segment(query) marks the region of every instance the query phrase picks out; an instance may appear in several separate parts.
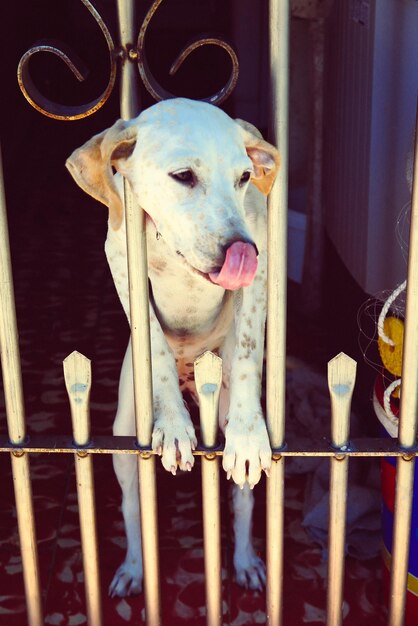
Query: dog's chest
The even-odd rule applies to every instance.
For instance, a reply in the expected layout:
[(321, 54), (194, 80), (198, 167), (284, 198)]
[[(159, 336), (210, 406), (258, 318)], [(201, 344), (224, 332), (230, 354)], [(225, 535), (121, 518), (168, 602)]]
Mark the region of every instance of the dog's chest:
[(210, 351), (216, 354), (221, 354), (225, 340), (229, 332), (233, 331), (233, 296), (229, 292), (218, 315), (206, 329), (199, 333), (190, 333), (174, 334), (165, 329), (165, 337), (175, 357), (179, 380), (180, 387), (182, 391), (186, 391), (195, 392), (194, 377), (194, 361), (206, 351)]
[(234, 320), (232, 292), (224, 292), (221, 299), (215, 299), (211, 301), (207, 294), (201, 295), (199, 291), (188, 292), (187, 288), (182, 294), (182, 287), (180, 282), (177, 286), (179, 300), (175, 296), (162, 300), (165, 305), (171, 300), (172, 307), (161, 308), (161, 298), (154, 307), (165, 335), (166, 340), (172, 351), (176, 361), (180, 387), (182, 391), (190, 390), (194, 394), (194, 361), (206, 351), (210, 351), (218, 354), (222, 352), (223, 345), (228, 334), (233, 328)]
[[(233, 307), (233, 294), (190, 274), (175, 257), (163, 256), (156, 256), (154, 252), (153, 239), (148, 244), (149, 275), (151, 280), (151, 294), (155, 313), (175, 358), (182, 392), (188, 390), (194, 393), (194, 383), (193, 364), (195, 359), (208, 350), (216, 353), (220, 352), (228, 332), (232, 329), (234, 316)], [(106, 254), (116, 289), (126, 314), (129, 320), (129, 296), (125, 233), (122, 227), (119, 231), (109, 231), (105, 246)]]

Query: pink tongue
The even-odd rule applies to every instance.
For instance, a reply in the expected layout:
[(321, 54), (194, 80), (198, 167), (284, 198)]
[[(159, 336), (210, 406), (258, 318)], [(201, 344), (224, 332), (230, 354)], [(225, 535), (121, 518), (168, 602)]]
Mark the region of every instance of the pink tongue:
[(209, 276), (212, 282), (219, 285), (225, 289), (234, 290), (250, 285), (256, 273), (258, 263), (256, 249), (252, 244), (241, 242), (235, 242), (228, 248), (225, 260), (220, 272), (210, 272)]

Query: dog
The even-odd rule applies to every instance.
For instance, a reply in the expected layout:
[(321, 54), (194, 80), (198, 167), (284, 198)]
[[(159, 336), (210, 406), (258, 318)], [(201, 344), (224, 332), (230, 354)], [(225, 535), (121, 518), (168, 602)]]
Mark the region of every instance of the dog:
[[(77, 184), (86, 192), (110, 208), (105, 252), (120, 300), (129, 320), (126, 238), (123, 199), (123, 177), (127, 180), (138, 205), (145, 211), (150, 291), (150, 325), (154, 414), (152, 448), (160, 454), (164, 468), (175, 475), (177, 468), (190, 471), (194, 463), (193, 451), (197, 443), (194, 428), (182, 395), (187, 391), (196, 399), (193, 371), (193, 361), (208, 349), (223, 359), (223, 377), (219, 408), (219, 422), (225, 436), (223, 468), (234, 482), (233, 497), (235, 547), (234, 562), (237, 583), (252, 589), (261, 589), (265, 582), (265, 565), (253, 550), (251, 533), (254, 485), (259, 482), (263, 469), (267, 474), (271, 464), (271, 448), (260, 401), (266, 312), (267, 244), (267, 220), (266, 197), (271, 189), (279, 167), (279, 154), (275, 147), (263, 140), (258, 130), (249, 123), (233, 119), (221, 110), (208, 103), (178, 98), (156, 103), (131, 121), (118, 120), (112, 127), (97, 135), (72, 154), (66, 164)], [(110, 595), (121, 597), (140, 592), (142, 584), (142, 566), (136, 457), (128, 455), (114, 455), (114, 468), (123, 492), (122, 507), (127, 538), (127, 555), (108, 588)], [(114, 435), (135, 435), (131, 348), (129, 343), (121, 370), (118, 407), (113, 429)]]

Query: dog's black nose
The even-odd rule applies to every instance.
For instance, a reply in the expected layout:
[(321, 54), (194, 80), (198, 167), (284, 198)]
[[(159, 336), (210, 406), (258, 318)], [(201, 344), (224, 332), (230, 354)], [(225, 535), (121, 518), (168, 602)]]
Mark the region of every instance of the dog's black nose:
[(251, 240), (247, 238), (243, 237), (237, 237), (230, 240), (222, 246), (223, 252), (225, 256), (227, 251), (234, 243), (240, 242), (242, 243), (252, 245), (255, 250), (257, 258), (259, 254), (259, 253), (258, 249), (255, 243)]

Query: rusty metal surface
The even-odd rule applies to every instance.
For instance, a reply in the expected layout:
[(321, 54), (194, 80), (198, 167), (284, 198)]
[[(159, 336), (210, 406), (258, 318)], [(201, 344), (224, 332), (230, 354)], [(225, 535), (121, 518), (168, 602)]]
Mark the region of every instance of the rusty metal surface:
[[(73, 441), (71, 435), (35, 435), (28, 437), (22, 445), (12, 445), (6, 435), (0, 435), (0, 452), (19, 454), (24, 453), (72, 453), (79, 452), (87, 454), (135, 454), (145, 456), (149, 456), (157, 454), (149, 447), (137, 447), (135, 437), (130, 436), (122, 436), (102, 435), (93, 437), (88, 445), (84, 447), (77, 446)], [(406, 450), (399, 446), (397, 439), (385, 438), (370, 438), (352, 439), (347, 446), (339, 449), (334, 448), (329, 440), (323, 439), (312, 439), (309, 445), (286, 445), (282, 448), (272, 450), (272, 456), (273, 460), (283, 457), (305, 456), (310, 457), (340, 457), (344, 456), (357, 457), (371, 456), (376, 457), (402, 457), (409, 460), (418, 456), (418, 446)], [(197, 456), (219, 456), (223, 454), (223, 445), (216, 448), (206, 448), (198, 445), (193, 454)]]
[(18, 65), (17, 75), (19, 86), (25, 98), (39, 112), (54, 119), (68, 121), (77, 120), (93, 114), (103, 106), (111, 94), (115, 83), (117, 70), (116, 59), (119, 53), (116, 48), (107, 26), (98, 12), (88, 0), (81, 0), (99, 26), (105, 38), (108, 47), (110, 67), (108, 84), (104, 91), (93, 101), (80, 106), (67, 106), (56, 103), (43, 96), (33, 82), (30, 74), (29, 67), (31, 57), (38, 53), (47, 52), (59, 57), (67, 66), (81, 83), (87, 77), (87, 71), (84, 65), (69, 47), (64, 44), (50, 41), (45, 41), (35, 45), (25, 52)]
[[(198, 48), (205, 45), (214, 45), (223, 48), (230, 57), (231, 65), (231, 71), (229, 79), (226, 85), (213, 95), (202, 100), (215, 104), (220, 104), (227, 99), (234, 89), (238, 79), (239, 69), (239, 64), (237, 56), (232, 47), (226, 42), (216, 37), (201, 37), (193, 40), (188, 46), (183, 49), (173, 63), (170, 69), (170, 75), (174, 75), (189, 55)], [(140, 30), (137, 43), (138, 61), (138, 68), (143, 82), (146, 88), (153, 98), (158, 101), (175, 97), (174, 95), (164, 89), (156, 80), (151, 72), (146, 58), (145, 49), (145, 36), (149, 24), (163, 0), (155, 0), (152, 4), (145, 18)]]

